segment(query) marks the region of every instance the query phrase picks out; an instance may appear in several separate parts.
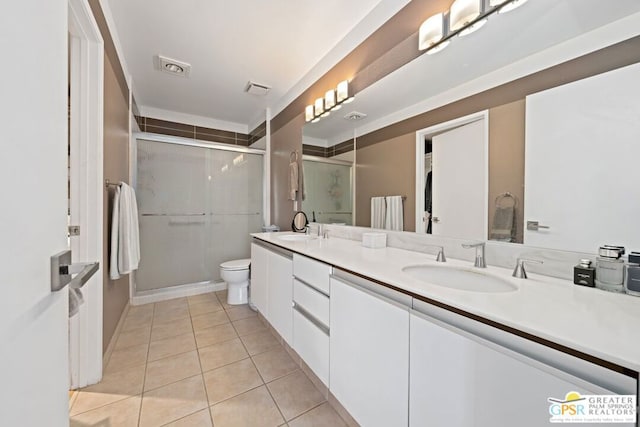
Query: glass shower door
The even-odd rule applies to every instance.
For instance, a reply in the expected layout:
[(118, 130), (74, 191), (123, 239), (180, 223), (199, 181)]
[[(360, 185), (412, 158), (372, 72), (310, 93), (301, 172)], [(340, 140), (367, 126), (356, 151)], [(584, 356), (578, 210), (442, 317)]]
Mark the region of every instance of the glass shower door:
[[(225, 260), (249, 257), (249, 233), (260, 230), (262, 215), (262, 155), (145, 140), (137, 140), (137, 190), (140, 218), (141, 259), (139, 269), (136, 275), (136, 292), (151, 291), (180, 285), (219, 281), (219, 264)], [(241, 155), (245, 162), (233, 161)]]

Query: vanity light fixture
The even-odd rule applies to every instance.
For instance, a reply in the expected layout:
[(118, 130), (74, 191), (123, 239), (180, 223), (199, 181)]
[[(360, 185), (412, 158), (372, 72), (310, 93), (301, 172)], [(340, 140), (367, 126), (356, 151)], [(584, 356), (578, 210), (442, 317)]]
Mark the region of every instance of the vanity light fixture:
[(324, 103), (327, 110), (331, 110), (336, 104), (336, 96), (335, 91), (332, 89), (325, 93)]
[(525, 4), (529, 0), (514, 0), (507, 3), (500, 7), (504, 3), (504, 0), (489, 0), (489, 5), (492, 7), (498, 7), (498, 13), (505, 13), (513, 10)]
[(305, 109), (305, 120), (306, 122), (310, 122), (314, 117), (314, 106), (312, 105), (307, 105)]
[(318, 122), (321, 118), (329, 116), (330, 112), (338, 110), (342, 107), (342, 104), (346, 104), (353, 101), (354, 97), (349, 94), (349, 84), (346, 80), (339, 83), (335, 89), (328, 90), (325, 94), (323, 98), (317, 98), (312, 105), (307, 105), (305, 109), (305, 121), (308, 122), (314, 123)]
[(324, 102), (323, 98), (318, 98), (315, 100), (314, 107), (314, 115), (317, 117), (321, 116), (324, 112)]
[(445, 21), (443, 13), (438, 13), (424, 21), (419, 30), (419, 50), (424, 50), (432, 47), (443, 39), (445, 31)]
[(525, 4), (529, 0), (455, 0), (448, 11), (431, 16), (421, 24), (419, 31), (419, 50), (426, 50), (426, 54), (434, 54), (444, 49), (455, 35), (463, 36), (468, 35), (476, 31), (486, 24), (489, 16), (495, 13), (501, 13), (511, 11)]
[(450, 31), (457, 31), (469, 26), (480, 16), (483, 11), (483, 0), (455, 0), (450, 8), (449, 15)]

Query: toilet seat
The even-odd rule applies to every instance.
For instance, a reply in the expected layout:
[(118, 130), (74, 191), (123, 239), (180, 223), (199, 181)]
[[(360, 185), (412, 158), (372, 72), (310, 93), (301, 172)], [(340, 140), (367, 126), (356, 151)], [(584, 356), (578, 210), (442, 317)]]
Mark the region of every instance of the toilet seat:
[(241, 259), (239, 260), (234, 260), (225, 262), (220, 265), (220, 268), (224, 270), (230, 271), (247, 270), (249, 267), (251, 260), (252, 259)]

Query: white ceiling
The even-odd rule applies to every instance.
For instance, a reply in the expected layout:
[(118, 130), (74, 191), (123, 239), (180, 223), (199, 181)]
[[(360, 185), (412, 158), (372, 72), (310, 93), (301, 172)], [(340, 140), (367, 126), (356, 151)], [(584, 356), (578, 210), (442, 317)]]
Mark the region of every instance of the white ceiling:
[[(249, 0), (107, 0), (108, 12), (118, 49), (131, 76), (134, 94), (142, 112), (153, 109), (159, 109), (245, 125), (252, 125), (264, 117), (264, 108), (275, 104), (306, 75), (346, 36), (381, 3), (388, 4), (381, 15), (380, 6), (374, 11), (380, 24), (407, 2), (403, 0), (325, 0), (321, 1), (271, 0), (267, 1)], [(191, 64), (192, 68), (189, 78), (172, 76), (154, 69), (154, 57), (159, 54)], [(249, 80), (273, 87), (266, 97), (257, 97), (243, 92)], [(362, 33), (356, 44), (369, 34)]]
[[(624, 25), (617, 25), (616, 30), (623, 39), (640, 33), (639, 19), (640, 2), (636, 0), (619, 0), (604, 3), (600, 0), (531, 0), (523, 6), (509, 13), (493, 15), (485, 26), (477, 32), (462, 38), (455, 38), (445, 50), (433, 55), (423, 55), (357, 94), (354, 101), (330, 116), (314, 124), (307, 124), (304, 129), (305, 143), (331, 146), (352, 137), (355, 133), (360, 135), (487, 88), (537, 70), (544, 66), (542, 58), (549, 58), (550, 64), (563, 60), (564, 53), (549, 53), (553, 47), (557, 47), (587, 33), (622, 19), (632, 20)], [(612, 43), (618, 40), (613, 36), (609, 42), (601, 36), (575, 43), (572, 52), (598, 49), (598, 43)], [(369, 115), (361, 121), (351, 122), (344, 119), (344, 115), (355, 110)], [(484, 79), (493, 81), (482, 89), (482, 77), (500, 75)]]

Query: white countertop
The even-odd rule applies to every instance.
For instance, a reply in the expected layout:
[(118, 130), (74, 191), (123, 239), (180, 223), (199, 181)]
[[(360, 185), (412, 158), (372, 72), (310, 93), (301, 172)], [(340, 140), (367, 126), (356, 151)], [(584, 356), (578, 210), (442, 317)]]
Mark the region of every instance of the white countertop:
[[(391, 247), (376, 249), (362, 247), (359, 241), (335, 238), (293, 242), (282, 240), (278, 236), (291, 233), (254, 233), (253, 237), (359, 274), (481, 317), (636, 371), (640, 371), (640, 297), (612, 293), (576, 285), (568, 281), (530, 273), (528, 279), (516, 279), (511, 276), (512, 270), (491, 266), (482, 270), (514, 283), (519, 289), (513, 292), (491, 293), (458, 290), (430, 284), (414, 278), (402, 271), (403, 267), (420, 264), (443, 265), (435, 262), (435, 256)], [(449, 259), (445, 265), (467, 267), (471, 265), (468, 261)]]

